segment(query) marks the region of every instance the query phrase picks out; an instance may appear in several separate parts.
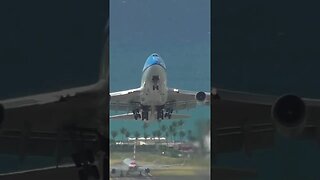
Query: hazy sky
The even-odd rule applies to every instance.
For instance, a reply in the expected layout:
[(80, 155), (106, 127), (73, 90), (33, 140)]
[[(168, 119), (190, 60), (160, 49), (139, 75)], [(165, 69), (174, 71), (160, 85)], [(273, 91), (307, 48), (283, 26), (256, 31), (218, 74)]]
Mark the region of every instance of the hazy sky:
[[(146, 58), (152, 53), (157, 51), (164, 60), (167, 66), (169, 79), (168, 84), (172, 86), (177, 86), (181, 88), (192, 88), (196, 89), (201, 88), (209, 91), (210, 81), (210, 0), (204, 0), (197, 1), (191, 0), (165, 0), (161, 1), (149, 0), (130, 0), (126, 1), (110, 0), (110, 87), (111, 91), (137, 87), (140, 85), (141, 71)], [(202, 80), (200, 85), (199, 79)]]

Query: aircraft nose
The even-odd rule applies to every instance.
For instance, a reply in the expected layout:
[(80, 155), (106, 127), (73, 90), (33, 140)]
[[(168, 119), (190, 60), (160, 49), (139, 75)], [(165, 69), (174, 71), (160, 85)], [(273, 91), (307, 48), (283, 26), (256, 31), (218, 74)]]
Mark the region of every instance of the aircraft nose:
[(152, 54), (148, 60), (150, 62), (148, 64), (152, 65), (159, 64), (160, 64), (160, 60), (159, 55), (158, 55), (154, 53), (155, 54)]
[(156, 53), (154, 53), (150, 55), (147, 59), (144, 66), (143, 71), (147, 68), (153, 65), (160, 65), (164, 67), (165, 69), (165, 66), (162, 62), (162, 60), (160, 56)]

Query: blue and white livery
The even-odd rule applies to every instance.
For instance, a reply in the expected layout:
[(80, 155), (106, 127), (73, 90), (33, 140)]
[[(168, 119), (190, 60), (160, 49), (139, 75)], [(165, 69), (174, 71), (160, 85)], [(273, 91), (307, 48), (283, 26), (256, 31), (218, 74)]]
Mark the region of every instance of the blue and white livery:
[(154, 53), (147, 58), (142, 71), (141, 85), (139, 88), (116, 92), (110, 93), (110, 110), (121, 111), (126, 111), (126, 114), (116, 115), (109, 117), (112, 119), (140, 119), (146, 122), (149, 120), (174, 119), (178, 119), (190, 117), (188, 115), (174, 114), (174, 111), (193, 108), (198, 104), (209, 104), (210, 100), (210, 93), (189, 91), (172, 88), (168, 88), (167, 83), (166, 65), (161, 57), (158, 54)]

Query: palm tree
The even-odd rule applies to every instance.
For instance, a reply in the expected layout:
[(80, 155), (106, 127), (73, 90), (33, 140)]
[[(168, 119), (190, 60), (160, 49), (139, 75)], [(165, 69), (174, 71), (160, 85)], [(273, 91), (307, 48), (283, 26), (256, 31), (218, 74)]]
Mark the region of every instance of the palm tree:
[(134, 134), (134, 136), (136, 139), (137, 140), (140, 136), (140, 134), (137, 130)]
[(115, 142), (115, 138), (118, 134), (118, 132), (116, 131), (112, 131), (111, 133), (113, 141)]
[(145, 142), (145, 144), (149, 135), (146, 133), (144, 133)]
[(160, 142), (161, 131), (160, 130), (156, 130), (156, 134), (158, 137), (158, 141)]
[(176, 129), (173, 125), (173, 124), (169, 126), (169, 132), (171, 135), (171, 141), (173, 141), (173, 135), (176, 131)]
[(143, 123), (143, 127), (144, 133), (143, 131), (144, 135), (146, 133), (146, 129), (150, 126), (149, 125), (148, 123)]
[(173, 135), (174, 139), (174, 145), (175, 143), (177, 133), (175, 130), (172, 135)]
[(154, 139), (155, 144), (156, 143), (155, 138), (157, 135), (157, 131), (156, 130), (152, 132), (153, 137)]
[(179, 133), (180, 141), (181, 143), (185, 135), (185, 132), (183, 131), (180, 131)]
[(161, 119), (157, 120), (159, 127), (160, 130), (161, 128)]
[(162, 133), (164, 134), (166, 132), (167, 126), (166, 125), (162, 125), (161, 128)]
[(187, 133), (187, 138), (189, 141), (193, 141), (195, 139), (192, 134), (192, 130), (188, 130)]
[(126, 133), (127, 129), (123, 127), (120, 129), (120, 133), (122, 134), (122, 143), (124, 141), (124, 137)]
[(129, 138), (131, 133), (128, 131), (126, 131), (125, 133), (125, 137), (127, 138), (127, 141), (128, 143), (129, 141), (128, 137)]
[(169, 131), (165, 132), (166, 142), (168, 147), (168, 142), (169, 132), (167, 132)]
[(177, 122), (175, 121), (173, 121), (171, 125), (175, 128), (177, 127)]
[(184, 124), (184, 121), (183, 120), (179, 120), (178, 122), (178, 126), (180, 127), (180, 130)]

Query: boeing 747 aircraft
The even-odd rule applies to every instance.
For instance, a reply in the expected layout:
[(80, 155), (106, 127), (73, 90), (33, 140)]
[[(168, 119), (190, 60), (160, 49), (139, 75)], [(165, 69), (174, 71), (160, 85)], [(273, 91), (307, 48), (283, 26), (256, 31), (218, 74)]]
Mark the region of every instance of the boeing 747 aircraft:
[(287, 137), (303, 139), (310, 138), (320, 142), (320, 125), (319, 121), (320, 115), (320, 100), (302, 97), (292, 94), (287, 94), (280, 96), (250, 93), (217, 88), (212, 89), (212, 112), (213, 116), (212, 124), (214, 135), (213, 141), (214, 147), (213, 149), (214, 153), (231, 152), (242, 150), (249, 155), (256, 149), (262, 149), (272, 147), (274, 144), (276, 131)]
[(139, 88), (116, 92), (110, 93), (110, 110), (123, 111), (127, 111), (127, 114), (116, 115), (109, 117), (112, 119), (140, 119), (146, 122), (150, 120), (171, 119), (179, 119), (188, 117), (190, 116), (179, 114), (173, 114), (173, 111), (192, 108), (199, 104), (209, 104), (210, 100), (210, 93), (202, 92), (195, 92), (172, 88), (168, 88), (167, 83), (166, 65), (161, 57), (157, 54), (153, 52), (147, 59), (144, 65), (142, 72), (141, 86)]
[[(108, 73), (107, 64), (109, 56), (108, 40), (109, 36), (109, 24), (107, 20), (105, 31), (101, 35), (104, 41), (101, 57), (100, 74), (96, 83), (84, 86), (28, 96), (9, 99), (0, 100), (0, 153), (17, 155), (22, 162), (29, 155), (51, 156), (56, 158), (56, 168), (61, 166), (63, 158), (67, 157), (71, 157), (74, 163), (74, 166), (78, 167), (79, 179), (87, 179), (90, 177), (107, 179), (107, 174), (104, 170), (107, 163), (107, 151), (106, 139), (108, 132), (108, 126), (106, 118), (108, 81)], [(27, 174), (33, 171), (48, 171), (42, 168), (30, 171), (23, 171), (0, 174), (0, 178), (16, 179), (19, 174)], [(57, 172), (53, 168), (51, 172)]]
[(129, 158), (125, 158), (120, 166), (113, 167), (111, 170), (111, 174), (113, 175), (117, 173), (117, 171), (120, 171), (120, 176), (121, 176), (125, 175), (123, 174), (126, 170), (126, 175), (127, 177), (130, 173), (139, 172), (139, 175), (142, 175), (142, 173), (146, 176), (150, 175), (150, 168), (146, 166), (141, 166), (136, 163), (135, 156), (135, 150), (136, 148), (134, 144), (134, 154), (133, 159)]

